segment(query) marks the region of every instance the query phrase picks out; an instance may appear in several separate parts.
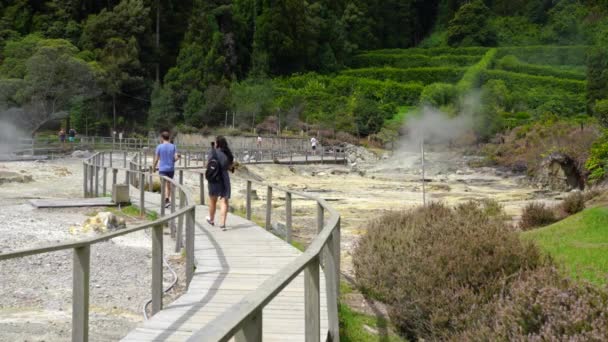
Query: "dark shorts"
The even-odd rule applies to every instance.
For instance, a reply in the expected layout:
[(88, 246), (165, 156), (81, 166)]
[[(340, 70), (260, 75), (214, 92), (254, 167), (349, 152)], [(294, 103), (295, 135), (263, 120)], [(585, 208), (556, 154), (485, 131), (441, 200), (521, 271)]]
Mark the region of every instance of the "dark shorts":
[(173, 179), (174, 177), (174, 173), (176, 172), (172, 171), (160, 171), (159, 174), (160, 176), (164, 176), (168, 178)]
[(316, 150), (316, 146), (312, 146), (312, 150)]

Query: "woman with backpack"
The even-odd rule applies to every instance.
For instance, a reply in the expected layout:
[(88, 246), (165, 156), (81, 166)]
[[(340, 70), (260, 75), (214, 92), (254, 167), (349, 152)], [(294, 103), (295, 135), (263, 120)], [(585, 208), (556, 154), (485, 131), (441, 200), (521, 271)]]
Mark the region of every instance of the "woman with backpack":
[(210, 199), (209, 208), (209, 215), (206, 221), (213, 226), (215, 225), (215, 216), (218, 199), (220, 203), (220, 228), (226, 231), (226, 221), (231, 193), (230, 177), (228, 171), (234, 171), (233, 167), (234, 157), (229, 147), (226, 139), (222, 136), (217, 136), (214, 147), (212, 142), (212, 148), (208, 160), (206, 173), (205, 175), (208, 182), (209, 195)]

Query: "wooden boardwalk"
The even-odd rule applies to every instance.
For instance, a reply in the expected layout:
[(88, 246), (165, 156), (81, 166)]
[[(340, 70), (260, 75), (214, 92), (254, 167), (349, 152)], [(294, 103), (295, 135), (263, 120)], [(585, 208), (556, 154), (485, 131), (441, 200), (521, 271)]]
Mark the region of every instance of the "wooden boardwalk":
[[(261, 283), (299, 255), (300, 251), (253, 223), (237, 216), (229, 215), (227, 232), (209, 225), (204, 221), (208, 211), (206, 206), (197, 206), (196, 211), (195, 252), (196, 271), (188, 291), (178, 299), (127, 335), (122, 341), (184, 341), (195, 331), (206, 325), (214, 318), (242, 299), (247, 294), (254, 291)], [(304, 303), (304, 277), (303, 272), (264, 309), (263, 334), (263, 341), (304, 341), (305, 324)], [(321, 306), (321, 331), (328, 331), (324, 274), (320, 270)]]

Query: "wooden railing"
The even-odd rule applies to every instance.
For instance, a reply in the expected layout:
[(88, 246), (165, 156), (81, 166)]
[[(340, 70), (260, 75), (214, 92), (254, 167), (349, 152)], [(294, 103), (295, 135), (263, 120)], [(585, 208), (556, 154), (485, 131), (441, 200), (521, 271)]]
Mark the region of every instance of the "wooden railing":
[[(188, 340), (193, 342), (204, 341), (227, 341), (234, 337), (237, 342), (262, 341), (263, 308), (297, 277), (303, 270), (305, 279), (305, 338), (306, 342), (331, 341), (339, 341), (338, 305), (340, 274), (340, 216), (325, 200), (305, 193), (297, 192), (259, 181), (246, 179), (246, 219), (252, 220), (252, 188), (254, 184), (267, 190), (265, 228), (271, 230), (273, 207), (273, 193), (281, 192), (285, 193), (285, 212), (286, 224), (285, 241), (292, 242), (292, 197), (296, 196), (316, 202), (316, 227), (318, 233), (305, 252), (268, 279), (253, 292), (248, 295), (242, 300), (217, 317), (203, 328), (192, 335)], [(325, 336), (321, 336), (320, 287), (320, 266), (323, 270), (325, 277), (327, 305), (328, 329)], [(181, 185), (184, 171), (198, 173), (201, 204), (205, 203), (205, 180), (200, 170), (186, 169), (179, 168), (179, 177)], [(146, 168), (141, 164), (136, 164), (139, 159), (145, 164), (147, 159), (136, 156), (133, 160), (134, 167)]]
[[(163, 196), (160, 197), (161, 218), (151, 222), (86, 239), (81, 240), (19, 250), (10, 252), (0, 253), (0, 261), (53, 252), (62, 250), (73, 249), (73, 281), (72, 304), (72, 340), (77, 342), (88, 341), (90, 258), (90, 247), (94, 244), (146, 229), (152, 229), (152, 279), (151, 290), (153, 314), (162, 309), (163, 282), (163, 227), (167, 224), (174, 225), (175, 220), (178, 220), (178, 232), (182, 231), (185, 223), (186, 276), (188, 285), (194, 273), (194, 246), (195, 204), (190, 193), (186, 190), (182, 184), (162, 176), (161, 183), (170, 182), (172, 186), (171, 196), (175, 199), (176, 191), (180, 199), (180, 208), (173, 207), (170, 214), (164, 215), (164, 209)], [(145, 202), (144, 179), (153, 177), (153, 174), (132, 167), (133, 162), (129, 161), (130, 167), (115, 167), (111, 155), (102, 152), (94, 155), (83, 162), (84, 174), (83, 190), (85, 197), (99, 196), (100, 185), (99, 174), (103, 175), (101, 188), (102, 195), (106, 195), (106, 176), (109, 169), (112, 174), (112, 184), (117, 184), (119, 171), (125, 174), (125, 184), (133, 184), (134, 179), (139, 178), (140, 200), (140, 212), (145, 212)], [(123, 164), (127, 164), (127, 156), (125, 155)], [(181, 245), (180, 239), (175, 245)]]
[[(296, 192), (269, 184), (252, 180), (246, 180), (246, 218), (250, 220), (252, 216), (252, 185), (256, 184), (266, 189), (267, 193), (266, 214), (266, 229), (271, 229), (272, 212), (273, 208), (272, 201), (273, 193), (285, 192), (285, 208), (286, 228), (285, 239), (290, 243), (292, 235), (292, 195), (315, 201), (317, 209), (316, 222), (318, 233), (305, 252), (268, 279), (254, 291), (190, 337), (187, 341), (227, 341), (234, 337), (237, 342), (262, 341), (263, 308), (270, 302), (304, 270), (305, 281), (305, 338), (306, 342), (327, 341), (339, 341), (338, 307), (340, 272), (340, 215), (323, 200), (312, 195)], [(327, 335), (321, 336), (320, 319), (320, 282), (319, 269), (321, 265), (325, 275), (327, 305), (328, 327)], [(205, 188), (201, 177), (201, 189)], [(324, 220), (327, 213), (327, 221)]]

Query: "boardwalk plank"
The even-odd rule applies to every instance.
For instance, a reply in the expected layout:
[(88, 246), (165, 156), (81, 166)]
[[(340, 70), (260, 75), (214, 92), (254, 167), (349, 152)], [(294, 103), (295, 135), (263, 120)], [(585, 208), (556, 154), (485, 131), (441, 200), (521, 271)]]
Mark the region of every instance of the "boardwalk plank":
[[(187, 292), (153, 317), (128, 334), (122, 341), (184, 341), (195, 331), (199, 329), (260, 286), (263, 282), (302, 253), (298, 250), (255, 224), (236, 216), (229, 215), (228, 226), (234, 229), (223, 231), (204, 223), (208, 208), (197, 205), (196, 212), (195, 252), (196, 270), (193, 279)], [(263, 315), (263, 341), (304, 341), (304, 277), (302, 273), (273, 300), (265, 307)], [(321, 271), (321, 335), (325, 336), (328, 327), (326, 310), (325, 279)], [(151, 207), (155, 207), (153, 200), (145, 202)]]

